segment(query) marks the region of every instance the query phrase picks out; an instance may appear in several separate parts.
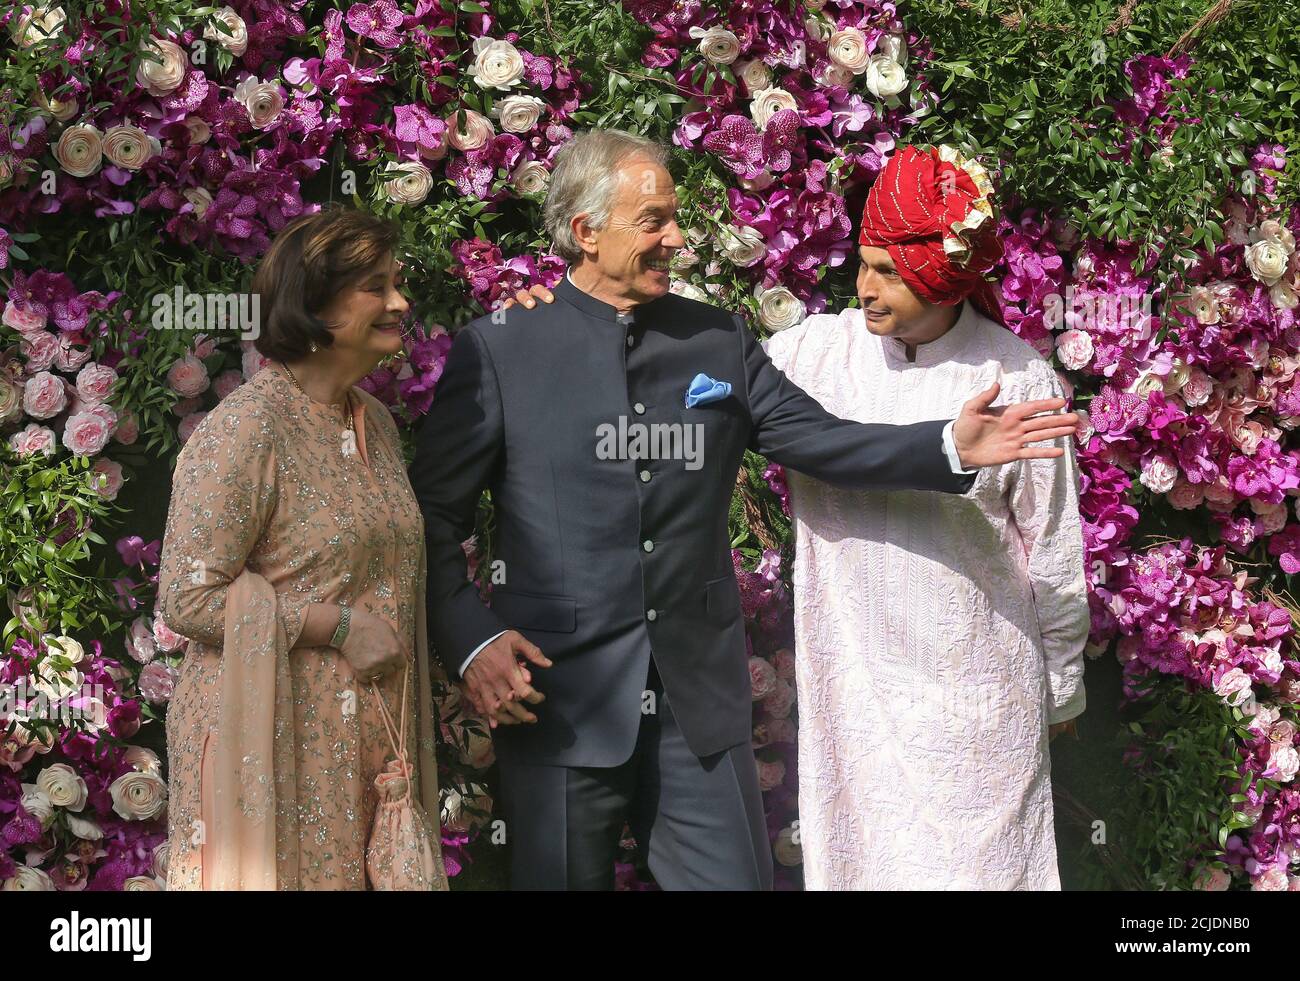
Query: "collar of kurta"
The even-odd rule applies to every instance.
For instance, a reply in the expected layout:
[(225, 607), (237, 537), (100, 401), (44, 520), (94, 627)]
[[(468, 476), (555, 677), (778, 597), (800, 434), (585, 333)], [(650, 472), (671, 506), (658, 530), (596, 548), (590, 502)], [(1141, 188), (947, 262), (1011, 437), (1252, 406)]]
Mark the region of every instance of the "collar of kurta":
[(566, 270), (565, 276), (552, 290), (553, 294), (595, 318), (621, 324), (632, 323), (642, 318), (645, 312), (654, 307), (656, 301), (636, 306), (626, 314), (620, 314), (615, 307), (600, 300), (576, 286), (572, 280), (570, 271)]
[[(953, 359), (980, 331), (982, 318), (969, 301), (965, 299), (962, 303), (958, 319), (951, 329), (934, 341), (916, 346), (916, 361), (908, 361), (906, 346), (902, 341), (889, 337), (880, 338), (887, 363), (891, 368), (904, 369), (933, 366)], [(866, 329), (865, 314), (862, 328)]]

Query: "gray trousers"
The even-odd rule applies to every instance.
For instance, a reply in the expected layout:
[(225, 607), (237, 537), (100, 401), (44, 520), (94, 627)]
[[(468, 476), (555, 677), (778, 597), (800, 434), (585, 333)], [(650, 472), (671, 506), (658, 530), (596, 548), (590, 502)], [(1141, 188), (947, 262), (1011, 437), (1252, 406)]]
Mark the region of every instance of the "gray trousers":
[(657, 690), (657, 712), (642, 717), (635, 750), (627, 762), (614, 767), (562, 767), (500, 760), (501, 787), (511, 851), (511, 888), (518, 890), (611, 890), (614, 886), (614, 867), (621, 831), (628, 822), (656, 880), (664, 890), (772, 890), (773, 868), (753, 750), (747, 743), (703, 758), (692, 754), (675, 721), (668, 700), (652, 668), (650, 687)]

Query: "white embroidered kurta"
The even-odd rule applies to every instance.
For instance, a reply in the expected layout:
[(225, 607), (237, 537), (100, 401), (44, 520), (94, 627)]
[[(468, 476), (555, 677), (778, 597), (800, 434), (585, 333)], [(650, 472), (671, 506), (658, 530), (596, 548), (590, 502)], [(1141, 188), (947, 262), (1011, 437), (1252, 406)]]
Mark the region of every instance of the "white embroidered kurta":
[[(863, 492), (836, 488), (795, 472), (787, 474), (796, 534), (794, 588), (799, 730), (799, 816), (807, 889), (1059, 889), (1050, 781), (1047, 726), (1083, 712), (1082, 652), (1089, 626), (1073, 445), (1062, 459), (1028, 461), (982, 470), (971, 493)], [(956, 417), (966, 400), (1000, 380), (999, 405), (1062, 394), (1055, 372), (1029, 346), (964, 303), (955, 327), (907, 361), (903, 343), (870, 334), (861, 310), (814, 316), (769, 340), (768, 351), (777, 366), (834, 414), (859, 421), (899, 424)]]

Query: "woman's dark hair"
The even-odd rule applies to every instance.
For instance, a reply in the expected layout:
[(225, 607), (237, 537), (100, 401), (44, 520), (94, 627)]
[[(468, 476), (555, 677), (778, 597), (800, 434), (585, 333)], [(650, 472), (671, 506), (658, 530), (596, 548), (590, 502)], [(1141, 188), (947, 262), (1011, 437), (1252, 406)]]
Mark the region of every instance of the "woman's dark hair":
[(284, 361), (296, 361), (309, 353), (312, 342), (322, 349), (334, 343), (329, 327), (317, 315), (339, 294), (353, 286), (387, 255), (393, 252), (401, 236), (396, 222), (351, 208), (336, 207), (294, 219), (279, 232), (253, 274), (252, 291), (259, 296), (260, 330), (253, 344), (263, 356)]

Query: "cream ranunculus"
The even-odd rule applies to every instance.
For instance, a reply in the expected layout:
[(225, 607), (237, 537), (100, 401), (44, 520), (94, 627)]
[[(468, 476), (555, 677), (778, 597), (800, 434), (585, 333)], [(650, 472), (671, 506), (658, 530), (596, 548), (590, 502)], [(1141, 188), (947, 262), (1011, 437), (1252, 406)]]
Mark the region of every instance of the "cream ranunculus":
[(690, 28), (689, 33), (692, 38), (698, 40), (700, 51), (709, 62), (718, 65), (729, 65), (737, 59), (740, 53), (740, 45), (738, 37), (731, 31), (720, 27), (701, 28), (697, 26)]
[(84, 647), (74, 639), (65, 635), (45, 637), (45, 641), (47, 646), (73, 664), (80, 663), (84, 657)]
[(78, 113), (78, 103), (75, 96), (69, 99), (51, 99), (42, 91), (36, 91), (35, 96), (35, 101), (40, 108), (48, 112), (59, 122), (66, 122)]
[(1267, 239), (1261, 239), (1248, 246), (1245, 251), (1246, 263), (1252, 275), (1267, 286), (1274, 286), (1285, 273), (1289, 256), (1281, 243)]
[(877, 40), (875, 54), (887, 56), (898, 63), (901, 67), (906, 68), (908, 57), (906, 38), (899, 34), (884, 34)]
[(118, 125), (106, 130), (103, 140), (103, 152), (106, 159), (112, 164), (127, 170), (137, 170), (161, 149), (157, 141), (138, 127), (131, 125)]
[(183, 121), (188, 131), (191, 145), (203, 145), (210, 139), (211, 131), (207, 122), (200, 117), (190, 116)]
[(867, 39), (862, 31), (854, 27), (849, 27), (832, 33), (828, 45), (828, 56), (834, 64), (851, 72), (855, 75), (863, 74), (866, 70), (871, 57), (867, 51)]
[(87, 124), (79, 124), (66, 128), (61, 135), (54, 149), (55, 158), (64, 171), (74, 177), (87, 177), (97, 172), (102, 162), (103, 150), (103, 135), (94, 126)]
[(758, 59), (750, 59), (738, 64), (734, 72), (736, 76), (743, 86), (747, 94), (752, 94), (771, 86), (773, 79), (771, 69), (762, 61)]
[(887, 98), (897, 95), (907, 89), (908, 83), (905, 71), (899, 63), (885, 55), (875, 55), (869, 60), (865, 73), (865, 82), (870, 92), (878, 98)]
[(157, 754), (146, 747), (136, 746), (128, 746), (124, 752), (123, 761), (136, 770), (142, 772), (152, 772), (156, 774), (161, 774), (161, 761)]
[(387, 181), (384, 186), (387, 197), (391, 202), (404, 205), (417, 205), (423, 203), (432, 187), (433, 179), (430, 170), (419, 162), (409, 161), (401, 163), (389, 163), (385, 172), (398, 175)]
[(495, 133), (490, 120), (474, 110), (459, 110), (447, 118), (447, 139), (451, 146), (463, 152), (468, 152), (482, 148)]
[(525, 133), (536, 126), (546, 105), (542, 100), (532, 95), (510, 95), (492, 108), (492, 115), (499, 119), (503, 131), (514, 133)]
[(47, 795), (52, 805), (74, 811), (82, 810), (88, 799), (88, 789), (84, 780), (68, 764), (56, 763), (45, 767), (37, 776), (36, 786)]
[(543, 164), (538, 161), (528, 161), (516, 169), (511, 177), (516, 189), (522, 194), (530, 194), (541, 193), (545, 191), (549, 182), (549, 173)]
[(48, 795), (36, 785), (23, 783), (21, 787), (20, 803), (24, 810), (39, 821), (43, 829), (48, 829), (53, 822), (54, 818), (53, 804)]
[(1271, 241), (1281, 245), (1288, 256), (1295, 251), (1296, 245), (1294, 235), (1290, 230), (1275, 219), (1269, 219), (1262, 222), (1254, 232), (1253, 239)]
[(136, 79), (138, 84), (155, 97), (165, 96), (180, 86), (189, 67), (188, 58), (184, 50), (172, 40), (151, 38), (141, 47), (142, 60), (137, 69)]
[(750, 107), (751, 115), (757, 128), (763, 131), (772, 115), (781, 110), (798, 108), (795, 98), (791, 93), (779, 87), (770, 87), (755, 92)]
[(103, 839), (103, 832), (97, 822), (91, 819), (68, 813), (65, 817), (70, 831), (78, 838), (87, 841), (96, 841)]
[(741, 227), (729, 225), (720, 232), (718, 245), (729, 260), (739, 267), (750, 267), (762, 260), (767, 251), (763, 236), (758, 230), (748, 226)]
[(57, 37), (62, 33), (66, 20), (66, 14), (61, 6), (48, 7), (42, 6), (33, 8), (30, 12), (16, 16), (10, 22), (11, 35), (21, 47), (30, 47), (50, 38)]
[(838, 86), (847, 88), (852, 85), (854, 77), (852, 72), (840, 66), (827, 62), (815, 76), (815, 80), (818, 85), (825, 87)]
[(200, 187), (187, 187), (182, 191), (182, 195), (193, 207), (196, 219), (202, 220), (214, 200), (210, 192)]
[(802, 322), (805, 315), (805, 305), (785, 286), (779, 286), (772, 289), (761, 291), (758, 297), (760, 322), (770, 331), (775, 332), (787, 329)]
[(215, 17), (225, 30), (225, 34), (215, 26), (209, 24), (204, 30), (204, 37), (216, 41), (235, 56), (243, 55), (247, 49), (248, 34), (245, 22), (233, 8), (227, 6), (216, 12)]
[(1269, 293), (1270, 299), (1276, 309), (1295, 309), (1300, 303), (1300, 295), (1294, 287), (1285, 282), (1280, 281), (1270, 288)]
[(4, 891), (56, 891), (52, 880), (48, 874), (39, 869), (26, 866), (19, 866), (12, 877), (6, 879), (0, 887)]
[(151, 876), (132, 876), (124, 880), (123, 887), (123, 891), (163, 891), (161, 886)]
[(114, 811), (126, 820), (150, 820), (159, 815), (167, 804), (167, 785), (156, 773), (149, 771), (133, 771), (122, 775), (112, 782), (109, 789)]
[(525, 67), (522, 56), (515, 46), (508, 41), (479, 37), (474, 42), (475, 61), (468, 70), (480, 87), (507, 90), (523, 78)]
[(264, 130), (272, 126), (277, 120), (284, 108), (284, 97), (279, 84), (273, 81), (261, 81), (254, 75), (244, 79), (235, 86), (234, 98), (246, 108), (255, 129)]

